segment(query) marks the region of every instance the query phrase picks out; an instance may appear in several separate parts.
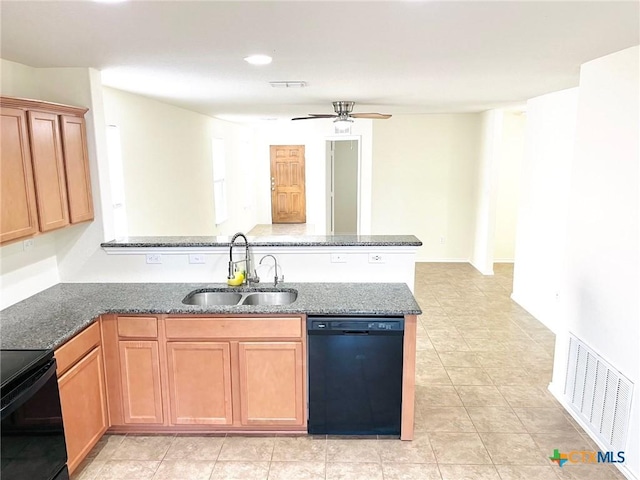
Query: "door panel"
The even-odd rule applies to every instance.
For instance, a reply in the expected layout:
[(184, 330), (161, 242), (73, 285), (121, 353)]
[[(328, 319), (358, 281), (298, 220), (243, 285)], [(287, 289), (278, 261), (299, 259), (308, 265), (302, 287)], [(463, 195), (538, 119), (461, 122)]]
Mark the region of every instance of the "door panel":
[(304, 425), (304, 396), (302, 346), (301, 342), (239, 342), (239, 351), (241, 421), (242, 425)]
[(30, 111), (28, 115), (31, 140), (32, 157), (40, 226), (42, 232), (48, 231), (63, 227), (69, 224), (67, 196), (63, 158), (60, 135), (60, 128), (58, 115), (44, 112)]
[(196, 425), (209, 424), (228, 425), (232, 424), (231, 376), (230, 357), (230, 347), (228, 342), (167, 342), (170, 411), (171, 415), (171, 423), (175, 425)]
[(272, 207), (272, 223), (306, 223), (305, 171), (305, 147), (301, 145), (273, 145), (270, 147), (271, 163)]
[(2, 108), (1, 113), (0, 161), (1, 199), (2, 212), (0, 218), (1, 225), (0, 232), (0, 243), (32, 235), (38, 231), (38, 227), (35, 192), (28, 138), (26, 114), (23, 110), (10, 108)]
[(60, 399), (62, 408), (69, 469), (73, 472), (82, 460), (99, 440), (108, 427), (104, 375), (102, 367), (102, 353), (100, 347), (96, 347), (77, 364), (59, 378)]
[(76, 223), (89, 220), (94, 218), (88, 159), (85, 122), (83, 118), (71, 116), (61, 116), (61, 129), (63, 144), (69, 205), (70, 223)]
[(159, 353), (158, 341), (120, 341), (119, 346), (124, 417), (125, 424), (138, 423), (163, 424)]

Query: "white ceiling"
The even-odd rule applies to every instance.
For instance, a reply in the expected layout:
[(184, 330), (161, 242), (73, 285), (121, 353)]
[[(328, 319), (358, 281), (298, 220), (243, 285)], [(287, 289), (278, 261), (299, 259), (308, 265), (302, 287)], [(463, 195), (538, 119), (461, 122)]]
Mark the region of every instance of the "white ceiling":
[[(87, 1), (1, 1), (1, 58), (36, 67), (90, 67), (102, 70), (105, 85), (149, 96), (213, 116), (235, 120), (332, 112), (331, 100), (355, 100), (355, 112), (412, 113), (468, 112), (523, 102), (531, 97), (577, 85), (581, 63), (640, 43), (640, 11), (638, 2), (589, 1), (585, 2), (529, 1), (385, 1), (379, 2), (255, 1), (134, 1), (110, 4)], [(260, 67), (248, 65), (242, 58), (253, 53), (271, 54), (274, 63)], [(268, 81), (305, 80), (309, 87), (302, 89), (276, 89), (269, 86)]]

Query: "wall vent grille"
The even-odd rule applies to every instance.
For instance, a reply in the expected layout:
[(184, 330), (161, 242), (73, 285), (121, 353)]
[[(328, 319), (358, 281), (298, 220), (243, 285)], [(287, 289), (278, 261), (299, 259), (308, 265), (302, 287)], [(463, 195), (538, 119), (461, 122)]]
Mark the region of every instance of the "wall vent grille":
[(568, 364), (564, 395), (571, 407), (589, 426), (592, 432), (612, 451), (625, 451), (632, 394), (634, 385), (630, 381), (576, 337), (570, 333)]

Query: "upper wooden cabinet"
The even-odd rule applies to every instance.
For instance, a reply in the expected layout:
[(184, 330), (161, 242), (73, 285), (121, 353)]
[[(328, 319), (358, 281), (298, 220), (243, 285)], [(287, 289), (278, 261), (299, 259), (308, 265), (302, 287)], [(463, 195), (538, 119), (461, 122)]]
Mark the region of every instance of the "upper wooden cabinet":
[(88, 159), (85, 120), (81, 117), (62, 115), (60, 119), (63, 149), (66, 173), (66, 182), (68, 194), (69, 215), (71, 224), (94, 219), (92, 195)]
[(0, 243), (6, 242), (35, 234), (38, 230), (37, 210), (31, 158), (29, 146), (26, 112), (21, 109), (2, 107), (0, 113), (1, 136), (0, 141), (0, 202), (2, 210), (0, 217)]
[(92, 220), (94, 216), (90, 180), (84, 115), (87, 109), (46, 102), (5, 97), (0, 97), (0, 106), (2, 110), (1, 150), (0, 164), (2, 191), (0, 243), (7, 242), (56, 229), (75, 223)]
[(65, 181), (65, 168), (63, 158), (60, 131), (60, 125), (58, 115), (39, 111), (28, 111), (33, 168), (40, 225), (40, 230), (44, 232), (63, 227), (69, 224), (67, 193)]

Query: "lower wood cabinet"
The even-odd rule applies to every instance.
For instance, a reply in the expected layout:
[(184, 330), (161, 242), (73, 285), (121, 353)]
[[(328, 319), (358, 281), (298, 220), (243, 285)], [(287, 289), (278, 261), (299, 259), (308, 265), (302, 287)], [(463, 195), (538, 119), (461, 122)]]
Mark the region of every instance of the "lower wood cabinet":
[(233, 424), (232, 409), (231, 364), (230, 347), (229, 342), (167, 342), (167, 350), (170, 411), (171, 423), (175, 425), (229, 425)]
[(97, 322), (70, 340), (55, 352), (58, 368), (58, 381), (64, 426), (69, 469), (72, 473), (102, 436), (108, 427), (108, 418), (105, 379), (103, 367), (103, 351), (101, 345), (100, 329)]
[(304, 431), (306, 427), (305, 353), (304, 320), (301, 316), (228, 316), (210, 317), (196, 316), (104, 315), (102, 320), (110, 420), (114, 430), (127, 432), (182, 431)]
[(163, 424), (163, 407), (161, 387), (159, 347), (157, 341), (119, 341), (119, 350), (124, 420), (124, 424)]
[(239, 342), (239, 375), (240, 415), (242, 425), (304, 425), (304, 392), (303, 351), (301, 342)]

